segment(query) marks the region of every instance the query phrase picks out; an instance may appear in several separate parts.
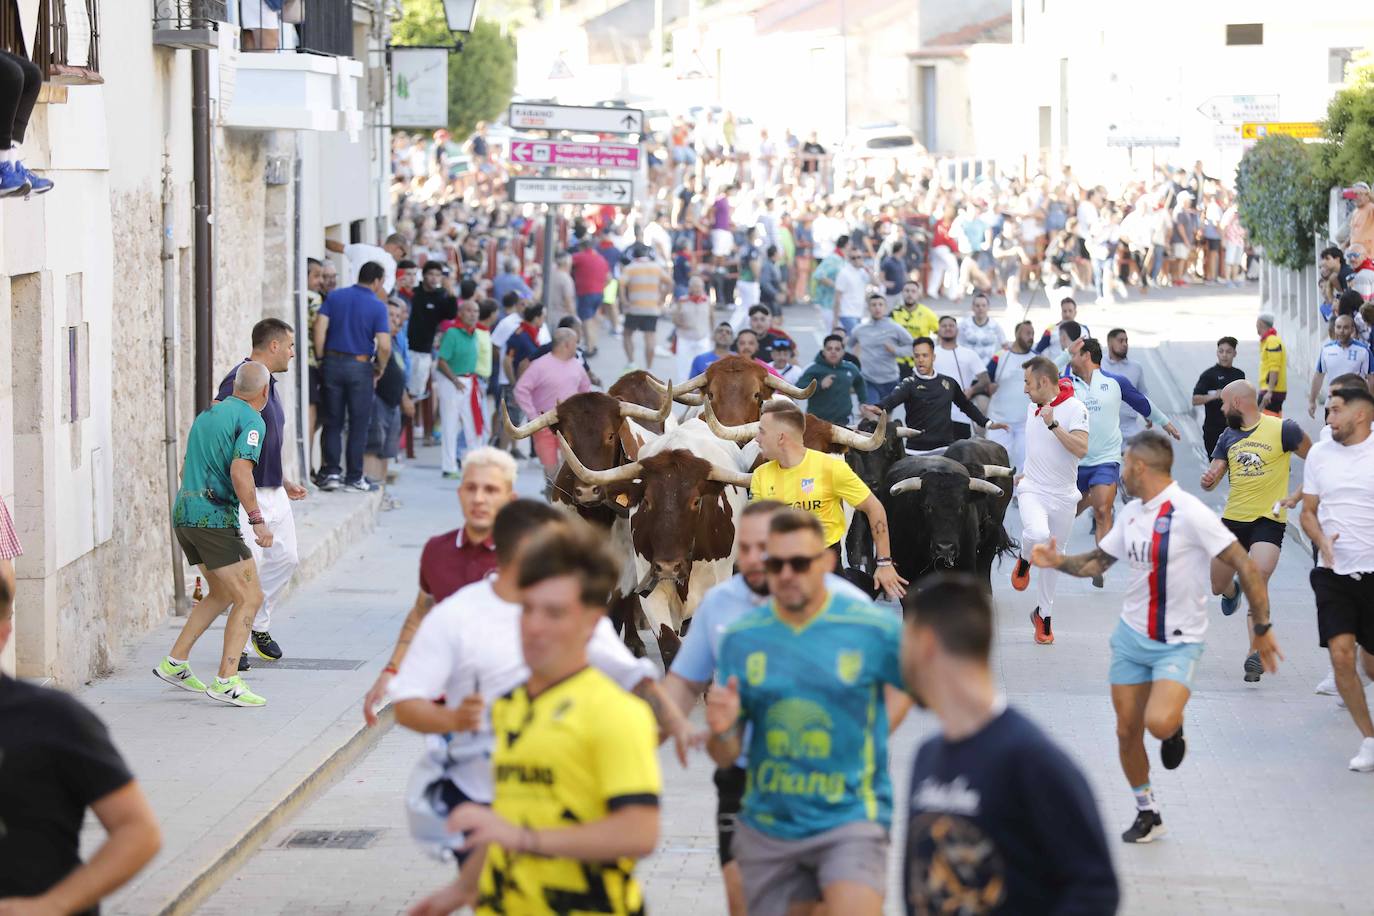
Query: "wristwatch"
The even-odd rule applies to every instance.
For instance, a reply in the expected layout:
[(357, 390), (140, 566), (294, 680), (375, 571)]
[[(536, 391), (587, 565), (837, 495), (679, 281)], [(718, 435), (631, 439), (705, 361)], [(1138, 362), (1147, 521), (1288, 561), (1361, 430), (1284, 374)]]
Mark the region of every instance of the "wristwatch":
[(1060, 425), (1058, 420), (1053, 420), (1047, 427), (1048, 431), (1052, 431)]
[(1265, 623), (1263, 624), (1255, 624), (1253, 627), (1253, 632), (1256, 637), (1261, 637), (1268, 633), (1272, 627), (1272, 623)]

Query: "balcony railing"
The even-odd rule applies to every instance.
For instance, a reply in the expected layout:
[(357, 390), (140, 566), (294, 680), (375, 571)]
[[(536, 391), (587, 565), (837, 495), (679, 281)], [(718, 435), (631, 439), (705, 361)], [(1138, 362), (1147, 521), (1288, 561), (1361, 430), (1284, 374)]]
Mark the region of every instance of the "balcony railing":
[(45, 82), (61, 85), (86, 85), (104, 83), (99, 71), (99, 0), (39, 0), (37, 25), (33, 49), (25, 47), (17, 0), (1, 0), (0, 5), (0, 49), (31, 58), (43, 70)]
[[(295, 51), (345, 57), (354, 56), (352, 0), (305, 0), (304, 5), (290, 0), (229, 0), (238, 7), (239, 21), (244, 30), (243, 51)], [(298, 21), (294, 17), (303, 11)]]
[(219, 30), (222, 24), (229, 22), (228, 0), (156, 0), (154, 7), (154, 43), (159, 46), (172, 48), (209, 50), (219, 47)]
[(354, 51), (352, 0), (311, 0), (307, 5), (305, 18), (300, 27), (300, 50), (308, 52), (347, 57), (353, 57)]

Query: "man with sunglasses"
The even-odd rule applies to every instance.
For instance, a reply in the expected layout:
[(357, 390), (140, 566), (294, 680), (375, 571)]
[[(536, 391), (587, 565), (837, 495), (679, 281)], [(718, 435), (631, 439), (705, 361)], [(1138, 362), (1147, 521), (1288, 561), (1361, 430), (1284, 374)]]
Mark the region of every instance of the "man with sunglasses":
[(740, 757), (748, 728), (748, 785), (733, 841), (750, 916), (783, 916), (798, 904), (824, 901), (828, 912), (872, 916), (882, 912), (892, 803), (886, 751), (889, 713), (898, 722), (910, 704), (904, 697), (889, 712), (883, 686), (902, 687), (899, 659), (900, 622), (870, 603), (830, 591), (825, 581), (834, 564), (820, 521), (802, 510), (779, 510), (770, 521), (765, 566), (772, 602), (746, 614), (726, 630), (720, 646), (717, 684), (707, 697), (708, 751), (719, 767), (729, 766)]

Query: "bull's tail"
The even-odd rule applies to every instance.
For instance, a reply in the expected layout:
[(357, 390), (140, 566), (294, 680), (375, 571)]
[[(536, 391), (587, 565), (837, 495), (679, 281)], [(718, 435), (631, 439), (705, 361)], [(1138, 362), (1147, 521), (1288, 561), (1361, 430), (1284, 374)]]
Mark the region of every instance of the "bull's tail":
[(1010, 536), (1004, 524), (998, 524), (997, 539), (994, 546), (994, 554), (998, 559), (1015, 556), (1019, 553), (1020, 545), (1018, 540)]

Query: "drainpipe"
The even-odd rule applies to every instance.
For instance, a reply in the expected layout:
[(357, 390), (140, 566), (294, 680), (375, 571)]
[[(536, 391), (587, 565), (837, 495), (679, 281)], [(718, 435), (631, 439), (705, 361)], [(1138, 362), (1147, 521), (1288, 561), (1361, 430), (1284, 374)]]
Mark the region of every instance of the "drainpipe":
[(209, 90), (209, 58), (206, 50), (193, 50), (192, 55), (192, 122), (194, 205), (195, 341), (195, 408), (198, 413), (210, 408), (213, 392), (213, 263), (211, 163), (212, 147)]
[(310, 330), (305, 277), (308, 269), (302, 245), (302, 222), (301, 211), (303, 194), (302, 185), (303, 156), (300, 131), (294, 132), (293, 191), (293, 314), (297, 347), (294, 364), (296, 399), (296, 437), (298, 468), (297, 482), (303, 485), (309, 480), (311, 468), (307, 428), (309, 407), (308, 392), (309, 354), (313, 345), (310, 340)]
[[(169, 529), (179, 484), (178, 480), (177, 393), (178, 311), (175, 261), (174, 198), (170, 150), (164, 149), (162, 200), (162, 276), (164, 391), (164, 414), (165, 424), (164, 441), (169, 511)], [(189, 609), (181, 560), (176, 541), (174, 536), (170, 540), (174, 597), (173, 614), (184, 617)]]

